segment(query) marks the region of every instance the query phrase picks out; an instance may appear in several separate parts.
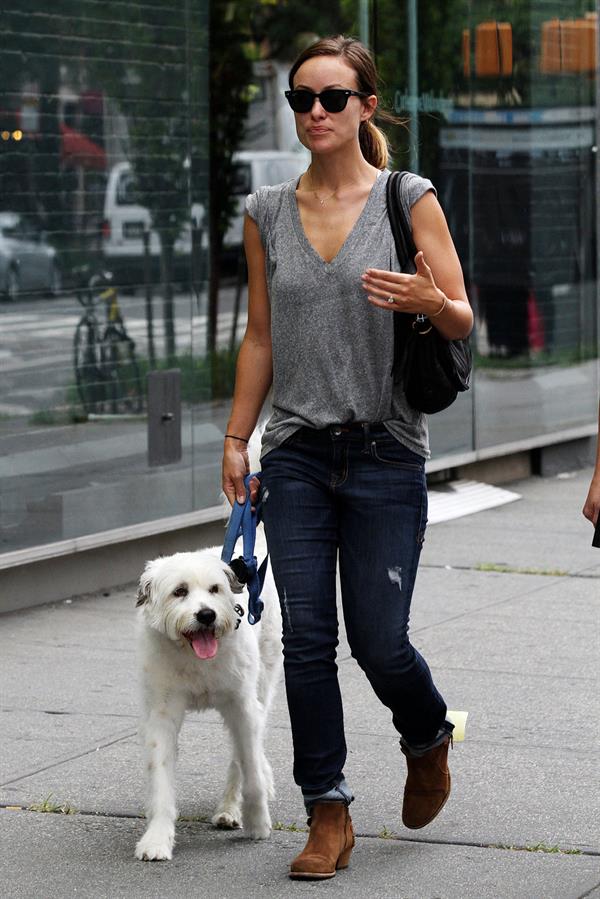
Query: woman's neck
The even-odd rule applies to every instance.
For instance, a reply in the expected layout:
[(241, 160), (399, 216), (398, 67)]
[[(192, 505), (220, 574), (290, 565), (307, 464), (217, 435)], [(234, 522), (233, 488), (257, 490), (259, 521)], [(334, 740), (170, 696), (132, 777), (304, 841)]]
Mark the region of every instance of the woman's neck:
[(359, 149), (359, 155), (346, 153), (340, 154), (313, 155), (308, 171), (303, 177), (302, 188), (324, 192), (336, 192), (345, 188), (361, 185), (368, 186), (372, 185), (378, 175), (378, 170), (366, 161)]

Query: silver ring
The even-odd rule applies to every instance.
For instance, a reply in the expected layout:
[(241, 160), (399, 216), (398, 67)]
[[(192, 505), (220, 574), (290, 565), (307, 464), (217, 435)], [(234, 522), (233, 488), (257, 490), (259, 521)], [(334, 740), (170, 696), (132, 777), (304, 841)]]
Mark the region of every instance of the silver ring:
[(394, 298), (391, 294), (386, 300), (387, 303), (390, 304), (394, 304), (395, 302), (395, 296)]

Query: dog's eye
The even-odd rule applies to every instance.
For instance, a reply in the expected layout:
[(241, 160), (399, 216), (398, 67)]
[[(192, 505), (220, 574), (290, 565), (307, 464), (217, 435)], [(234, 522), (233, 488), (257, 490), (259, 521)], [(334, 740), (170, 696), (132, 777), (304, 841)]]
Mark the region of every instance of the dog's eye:
[(189, 592), (187, 586), (183, 585), (177, 587), (173, 592), (173, 596), (180, 598), (187, 596)]
[(208, 592), (212, 594), (218, 593), (220, 588), (218, 584), (214, 584), (209, 588)]

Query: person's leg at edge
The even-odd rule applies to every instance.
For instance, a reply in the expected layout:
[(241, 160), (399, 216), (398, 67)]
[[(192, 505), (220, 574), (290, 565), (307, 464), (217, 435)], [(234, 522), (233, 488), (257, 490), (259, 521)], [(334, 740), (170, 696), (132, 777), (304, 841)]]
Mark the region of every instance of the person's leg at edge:
[(347, 482), (340, 491), (340, 571), (345, 622), (352, 653), (365, 672), (377, 696), (392, 712), (394, 725), (401, 735), (401, 748), (407, 759), (408, 775), (404, 795), (402, 820), (409, 828), (420, 828), (435, 818), (447, 800), (450, 790), (447, 756), (453, 725), (446, 720), (446, 704), (435, 686), (427, 663), (409, 641), (408, 626), (411, 600), (426, 523), (427, 497), (423, 461), (388, 435), (377, 435), (374, 449), (372, 439), (362, 450), (354, 443)]
[(303, 452), (294, 444), (274, 450), (264, 458), (262, 484), (263, 515), (273, 571), (281, 603), (283, 625), (284, 671), (294, 750), (294, 778), (301, 788), (309, 819), (310, 833), (305, 849), (291, 864), (290, 877), (323, 879), (334, 876), (337, 869), (347, 866), (354, 839), (348, 807), (353, 797), (343, 773), (346, 754), (341, 696), (337, 677), (336, 652), (338, 633), (336, 598), (337, 524), (335, 505), (328, 491), (327, 443), (320, 444)]

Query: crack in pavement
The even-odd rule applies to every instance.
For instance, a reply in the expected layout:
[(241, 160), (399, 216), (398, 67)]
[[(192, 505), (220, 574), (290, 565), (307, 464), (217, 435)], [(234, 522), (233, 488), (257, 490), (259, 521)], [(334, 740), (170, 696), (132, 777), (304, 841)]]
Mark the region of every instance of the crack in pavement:
[(46, 765), (34, 769), (23, 774), (20, 774), (0, 783), (0, 788), (8, 786), (43, 772), (58, 767), (71, 761), (79, 759), (115, 744), (136, 736), (138, 732), (136, 728), (134, 731), (129, 730), (108, 740), (99, 743), (95, 743), (92, 747), (76, 754), (56, 760)]
[(21, 713), (44, 714), (54, 716), (72, 716), (85, 717), (97, 719), (112, 718), (137, 720), (139, 716), (135, 713), (109, 713), (86, 710), (66, 710), (42, 709), (29, 707), (23, 708), (16, 706), (12, 707), (10, 706), (6, 707), (0, 706), (0, 714), (5, 713)]
[[(510, 844), (461, 840), (407, 837), (392, 833), (385, 836), (377, 833), (363, 832), (356, 832), (356, 837), (362, 839), (372, 839), (412, 843), (428, 845), (451, 846), (509, 851), (534, 851), (531, 846), (518, 844)], [(39, 812), (29, 808), (6, 803), (0, 801), (0, 810), (5, 810), (31, 812), (35, 814), (55, 814), (71, 818), (78, 816), (96, 818), (134, 820), (145, 820), (145, 814), (124, 811), (118, 812), (96, 811), (80, 809), (68, 815), (57, 812)], [(594, 857), (600, 857), (600, 850), (596, 850), (584, 848), (564, 849), (559, 849), (549, 854)], [(217, 829), (208, 821), (177, 820), (176, 826), (193, 826), (203, 829)], [(281, 832), (289, 833), (293, 832), (284, 828), (272, 830), (273, 836)], [(584, 899), (591, 893), (586, 893), (580, 899)], [(535, 850), (541, 853), (545, 850)]]
[[(561, 577), (546, 577), (546, 583), (535, 586), (528, 590), (523, 591), (519, 591), (509, 596), (487, 604), (458, 613), (454, 615), (429, 624), (411, 628), (413, 634), (442, 626), (454, 621), (511, 603), (516, 599), (523, 599), (537, 593), (547, 590), (549, 586), (555, 583), (564, 582), (565, 579)], [(489, 574), (489, 572), (476, 572), (478, 573)]]
[(470, 571), (481, 574), (502, 574), (519, 575), (529, 577), (534, 576), (552, 579), (600, 579), (600, 572), (594, 573), (598, 565), (593, 565), (578, 571), (565, 571), (558, 575), (553, 572), (542, 569), (528, 569), (524, 566), (520, 568), (503, 567), (501, 563), (492, 563), (499, 567), (487, 569), (478, 566), (488, 563), (477, 563), (477, 565), (446, 564), (426, 563), (421, 562), (419, 566), (420, 570), (428, 569), (435, 570), (462, 571)]
[(597, 891), (600, 891), (600, 882), (595, 885), (589, 890), (585, 893), (576, 898), (578, 899), (588, 899), (596, 893), (598, 895)]

